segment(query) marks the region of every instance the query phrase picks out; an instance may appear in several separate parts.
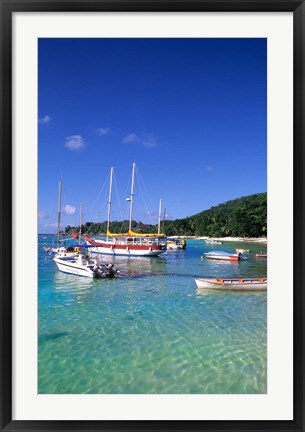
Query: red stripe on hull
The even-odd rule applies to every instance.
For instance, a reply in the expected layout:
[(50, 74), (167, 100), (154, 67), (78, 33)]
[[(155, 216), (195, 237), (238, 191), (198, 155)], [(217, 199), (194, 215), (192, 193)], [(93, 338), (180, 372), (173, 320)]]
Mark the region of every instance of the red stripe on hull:
[(115, 249), (126, 250), (127, 246), (130, 250), (145, 250), (149, 251), (150, 250), (157, 251), (162, 250), (162, 246), (160, 245), (135, 245), (123, 244), (119, 244), (113, 243), (115, 244), (108, 243), (96, 242), (92, 241), (88, 241), (89, 244), (93, 246), (100, 247), (109, 248), (109, 249), (113, 248)]

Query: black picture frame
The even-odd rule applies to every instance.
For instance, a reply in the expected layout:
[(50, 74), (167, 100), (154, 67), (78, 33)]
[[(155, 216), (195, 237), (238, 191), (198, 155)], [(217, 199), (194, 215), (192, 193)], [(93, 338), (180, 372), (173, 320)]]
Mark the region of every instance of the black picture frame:
[[(304, 314), (305, 310), (303, 289), (304, 283), (303, 269), (304, 265), (304, 167), (304, 148), (305, 66), (305, 2), (297, 0), (197, 0), (186, 1), (172, 0), (163, 1), (139, 0), (97, 0), (93, 1), (77, 0), (52, 1), (42, 0), (26, 1), (0, 0), (1, 56), (1, 128), (0, 160), (1, 164), (1, 265), (0, 269), (1, 281), (0, 299), (1, 299), (0, 331), (1, 357), (0, 388), (1, 418), (1, 431), (16, 431), (113, 430), (163, 430), (246, 431), (304, 431)], [(12, 92), (12, 17), (14, 12), (78, 12), (108, 11), (165, 12), (173, 11), (180, 12), (293, 12), (294, 121), (293, 128), (294, 137), (293, 152), (293, 177), (294, 185), (293, 196), (294, 204), (293, 208), (294, 258), (293, 270), (294, 274), (293, 313), (294, 334), (293, 338), (294, 352), (293, 404), (294, 408), (294, 420), (288, 421), (141, 421), (12, 421), (12, 259)]]

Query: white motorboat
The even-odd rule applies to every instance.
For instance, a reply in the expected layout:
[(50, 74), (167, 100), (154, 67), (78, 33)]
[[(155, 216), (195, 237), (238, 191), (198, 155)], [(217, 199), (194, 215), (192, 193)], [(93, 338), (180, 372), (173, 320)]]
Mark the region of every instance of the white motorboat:
[(209, 259), (225, 260), (232, 261), (246, 260), (247, 258), (240, 253), (230, 253), (222, 251), (211, 251), (203, 254)]
[(71, 274), (93, 278), (96, 277), (104, 278), (109, 277), (114, 277), (119, 271), (110, 263), (99, 263), (95, 260), (90, 259), (89, 256), (82, 252), (75, 257), (63, 257), (55, 256), (53, 259), (57, 266), (60, 271)]
[(208, 289), (229, 290), (244, 290), (248, 291), (257, 290), (267, 290), (267, 278), (215, 278), (211, 279), (195, 278), (195, 281), (198, 288)]

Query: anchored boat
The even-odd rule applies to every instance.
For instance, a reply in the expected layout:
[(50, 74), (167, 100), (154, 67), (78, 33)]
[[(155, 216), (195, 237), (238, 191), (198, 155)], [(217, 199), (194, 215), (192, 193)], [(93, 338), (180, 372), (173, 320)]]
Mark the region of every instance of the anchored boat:
[(85, 234), (84, 236), (87, 244), (92, 246), (91, 251), (95, 253), (114, 255), (133, 256), (157, 256), (166, 250), (166, 246), (162, 241), (162, 237), (142, 237), (138, 234), (128, 230), (128, 234), (108, 234), (105, 240), (92, 239), (91, 237)]
[(134, 185), (135, 163), (133, 163), (131, 189), (130, 197), (127, 199), (130, 203), (129, 222), (129, 231), (125, 234), (114, 234), (109, 232), (110, 218), (111, 202), (112, 188), (113, 168), (111, 168), (110, 175), (110, 182), (108, 204), (107, 233), (105, 241), (91, 238), (88, 234), (84, 234), (84, 237), (88, 245), (92, 246), (91, 251), (95, 253), (115, 255), (132, 256), (157, 256), (166, 250), (166, 245), (164, 241), (165, 237), (163, 234), (140, 234), (132, 231), (131, 228), (134, 190)]
[[(57, 247), (43, 247), (44, 251), (49, 253), (50, 256), (61, 258), (76, 258), (80, 252), (80, 248), (78, 247), (82, 244), (80, 243), (81, 237), (82, 215), (82, 203), (80, 210), (80, 223), (79, 234), (72, 232), (71, 235), (73, 237), (69, 238), (61, 239), (61, 209), (62, 187), (62, 179), (60, 179), (59, 184), (58, 205), (57, 218)], [(66, 242), (70, 240), (74, 240), (78, 238), (79, 240), (79, 245), (74, 246), (70, 245), (71, 246), (66, 246)]]
[(80, 252), (77, 256), (73, 258), (69, 257), (63, 257), (55, 256), (53, 259), (57, 266), (59, 270), (65, 273), (94, 278), (110, 278), (115, 276), (119, 271), (110, 263), (99, 263), (95, 260), (90, 259), (88, 255), (84, 252)]
[(224, 279), (217, 278), (211, 279), (195, 278), (195, 281), (198, 288), (209, 289), (232, 290), (250, 290), (248, 291), (257, 290), (267, 290), (267, 278), (222, 278)]
[(167, 245), (167, 249), (175, 250), (184, 249), (186, 248), (186, 240), (184, 239), (174, 238), (174, 237), (172, 238), (167, 238), (166, 245)]
[(221, 251), (214, 251), (205, 253), (203, 254), (209, 259), (225, 260), (232, 261), (246, 260), (247, 258), (240, 253), (238, 253), (234, 254)]

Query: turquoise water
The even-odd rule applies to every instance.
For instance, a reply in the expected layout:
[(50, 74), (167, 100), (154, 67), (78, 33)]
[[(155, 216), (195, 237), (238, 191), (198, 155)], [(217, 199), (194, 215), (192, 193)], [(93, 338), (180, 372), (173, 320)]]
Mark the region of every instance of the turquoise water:
[(221, 245), (207, 245), (201, 240), (188, 240), (186, 251), (171, 251), (154, 258), (110, 258), (122, 272), (116, 280), (90, 279), (58, 272), (55, 262), (41, 249), (52, 241), (50, 236), (39, 236), (39, 342), (38, 347), (39, 385), (38, 392), (46, 394), (84, 393), (115, 394), (140, 394), (144, 393), (165, 394), (247, 394), (267, 393), (267, 292), (250, 293), (213, 291), (199, 292), (193, 277), (238, 276), (267, 276), (267, 260), (252, 258), (254, 252), (266, 251), (266, 246), (249, 244), (250, 253), (247, 261), (232, 263), (201, 260), (202, 253), (211, 250), (234, 251), (235, 246), (246, 247), (246, 244), (232, 243)]

